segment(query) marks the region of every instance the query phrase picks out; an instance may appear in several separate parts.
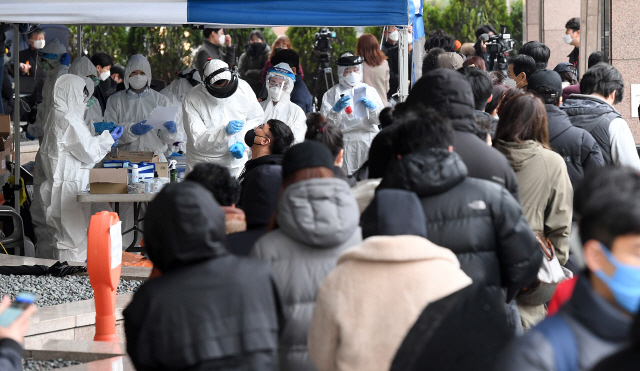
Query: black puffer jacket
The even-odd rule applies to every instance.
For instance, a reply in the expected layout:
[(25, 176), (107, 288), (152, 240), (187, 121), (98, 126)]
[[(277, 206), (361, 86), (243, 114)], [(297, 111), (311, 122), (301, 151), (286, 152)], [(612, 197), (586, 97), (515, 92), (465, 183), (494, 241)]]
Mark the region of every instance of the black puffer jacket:
[(454, 150), (459, 154), (467, 168), (469, 177), (493, 181), (503, 186), (519, 201), (518, 184), (513, 170), (504, 156), (494, 148), (490, 147), (476, 135), (477, 129), (473, 94), (471, 88), (465, 76), (453, 70), (445, 69), (436, 69), (425, 74), (415, 85), (406, 101), (407, 107), (418, 104), (434, 109), (451, 120), (455, 131)]
[(554, 151), (561, 155), (565, 162), (571, 182), (574, 187), (584, 176), (587, 171), (604, 166), (605, 164), (600, 148), (591, 134), (585, 130), (572, 125), (568, 115), (556, 106), (551, 104), (545, 104), (548, 121), (548, 128), (550, 145)]
[(124, 312), (127, 351), (137, 370), (278, 370), (277, 350), (279, 329), (284, 327), (282, 307), (270, 269), (265, 262), (238, 258), (226, 252), (224, 247), (225, 229), (224, 213), (207, 190), (198, 184), (189, 181), (174, 185), (167, 185), (149, 206), (145, 224), (145, 239), (150, 260), (163, 274), (149, 280), (141, 286)]
[(443, 149), (431, 149), (423, 152), (406, 155), (393, 163), (379, 188), (396, 188), (410, 190), (416, 193), (420, 198), (427, 221), (427, 238), (435, 244), (451, 249), (459, 259), (461, 267), (475, 282), (481, 282), (492, 288), (498, 290), (502, 287), (509, 289), (510, 296), (535, 280), (542, 261), (542, 254), (534, 234), (524, 216), (520, 205), (504, 188), (492, 182), (467, 177), (467, 170), (459, 155)]

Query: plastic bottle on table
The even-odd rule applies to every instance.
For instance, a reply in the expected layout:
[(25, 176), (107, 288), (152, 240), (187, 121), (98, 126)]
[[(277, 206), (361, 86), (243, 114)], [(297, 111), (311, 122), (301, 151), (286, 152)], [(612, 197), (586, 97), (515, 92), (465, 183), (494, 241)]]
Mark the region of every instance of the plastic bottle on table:
[(136, 164), (132, 165), (131, 178), (131, 182), (134, 184), (139, 182), (140, 181), (139, 178), (138, 166), (139, 165)]
[(158, 174), (156, 171), (154, 174), (154, 178), (150, 181), (151, 185), (151, 193), (159, 193), (162, 188), (163, 183), (162, 182), (158, 176)]
[(177, 172), (176, 166), (177, 162), (175, 160), (171, 160), (170, 163), (170, 169), (169, 173), (170, 177), (170, 182), (173, 183), (177, 183), (178, 181), (178, 170)]

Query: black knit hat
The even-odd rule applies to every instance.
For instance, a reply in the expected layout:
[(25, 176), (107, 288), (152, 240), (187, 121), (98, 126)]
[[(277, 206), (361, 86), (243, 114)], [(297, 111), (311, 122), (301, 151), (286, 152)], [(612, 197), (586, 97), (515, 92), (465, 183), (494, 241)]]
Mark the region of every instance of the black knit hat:
[(307, 141), (293, 146), (285, 153), (282, 165), (282, 174), (283, 178), (292, 173), (301, 169), (317, 167), (324, 167), (332, 169), (334, 165), (334, 160), (327, 146), (321, 143), (313, 141)]

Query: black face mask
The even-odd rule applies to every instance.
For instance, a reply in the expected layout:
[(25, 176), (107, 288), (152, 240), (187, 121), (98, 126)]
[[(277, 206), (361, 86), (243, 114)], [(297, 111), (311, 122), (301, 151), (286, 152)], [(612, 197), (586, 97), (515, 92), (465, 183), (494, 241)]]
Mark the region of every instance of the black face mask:
[(246, 132), (244, 139), (245, 144), (249, 147), (252, 147), (255, 143), (256, 134), (255, 129), (254, 129)]

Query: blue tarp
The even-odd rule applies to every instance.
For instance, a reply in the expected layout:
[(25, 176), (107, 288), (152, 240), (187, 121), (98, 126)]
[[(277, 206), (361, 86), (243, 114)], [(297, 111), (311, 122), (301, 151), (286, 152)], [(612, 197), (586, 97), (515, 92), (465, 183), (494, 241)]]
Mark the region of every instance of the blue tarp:
[(409, 21), (407, 0), (317, 0), (313, 1), (293, 0), (188, 0), (187, 9), (188, 23), (208, 23), (234, 25), (293, 26), (367, 26), (406, 25)]

